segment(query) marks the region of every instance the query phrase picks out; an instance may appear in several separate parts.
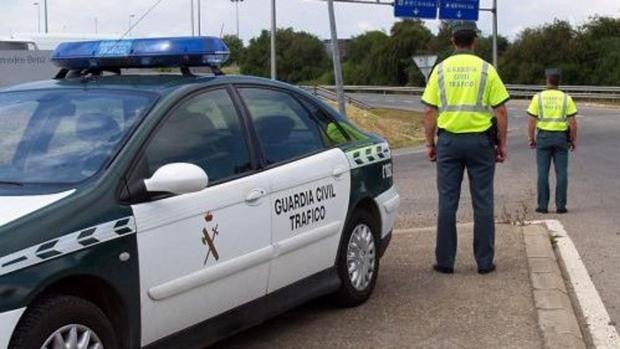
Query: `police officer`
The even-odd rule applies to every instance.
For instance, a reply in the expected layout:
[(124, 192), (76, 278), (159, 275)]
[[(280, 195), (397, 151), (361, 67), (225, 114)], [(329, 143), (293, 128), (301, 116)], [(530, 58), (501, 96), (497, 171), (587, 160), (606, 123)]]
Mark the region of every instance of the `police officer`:
[[(453, 274), (457, 245), (456, 216), (464, 173), (467, 169), (474, 212), (474, 251), (479, 273), (486, 274), (495, 271), (494, 256), (495, 233), (494, 218), (494, 182), (495, 163), (504, 161), (507, 156), (507, 125), (508, 121), (506, 103), (510, 97), (501, 79), (493, 66), (475, 55), (473, 51), (477, 42), (477, 28), (475, 22), (456, 21), (452, 23), (452, 41), (456, 50), (454, 54), (435, 67), (422, 98), (422, 102), (427, 105), (425, 116), (425, 124), (428, 158), (437, 162), (437, 182), (439, 201), (435, 270), (442, 273)], [(435, 131), (438, 130), (438, 140), (435, 144)]]
[[(530, 116), (528, 127), (530, 148), (536, 149), (538, 174), (538, 200), (536, 212), (543, 213), (548, 213), (548, 206), (550, 198), (549, 177), (550, 164), (553, 160), (556, 174), (556, 192), (555, 196), (557, 213), (561, 214), (566, 213), (568, 178), (567, 170), (568, 166), (568, 150), (574, 151), (576, 147), (577, 131), (577, 125), (576, 116), (578, 112), (575, 103), (569, 95), (558, 89), (562, 72), (558, 68), (546, 69), (547, 86), (546, 90), (534, 96), (527, 111)], [(539, 134), (534, 135), (537, 129)]]

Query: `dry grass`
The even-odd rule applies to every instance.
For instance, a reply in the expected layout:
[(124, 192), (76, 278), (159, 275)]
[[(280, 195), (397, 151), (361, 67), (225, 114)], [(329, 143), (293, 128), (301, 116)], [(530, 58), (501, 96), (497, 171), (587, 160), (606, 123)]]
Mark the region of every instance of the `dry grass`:
[(388, 140), (392, 148), (401, 148), (415, 146), (424, 143), (423, 118), (423, 114), (418, 112), (409, 111), (394, 109), (387, 109), (381, 108), (364, 110), (348, 104), (347, 109), (348, 117), (357, 125), (364, 130), (375, 133), (380, 135)]

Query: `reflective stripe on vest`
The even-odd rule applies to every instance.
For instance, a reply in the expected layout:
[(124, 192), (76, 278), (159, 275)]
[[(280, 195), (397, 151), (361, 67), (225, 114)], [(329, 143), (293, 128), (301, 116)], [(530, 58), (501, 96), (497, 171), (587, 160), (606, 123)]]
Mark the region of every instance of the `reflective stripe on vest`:
[(440, 97), (441, 105), (439, 108), (439, 113), (448, 112), (468, 112), (489, 113), (493, 113), (492, 108), (488, 106), (484, 106), (484, 94), (488, 79), (488, 72), (490, 64), (484, 61), (481, 77), (477, 100), (475, 105), (449, 105), (448, 102), (443, 63), (441, 63), (437, 66)]
[(563, 123), (568, 121), (567, 115), (568, 101), (568, 95), (564, 92), (563, 100), (563, 104), (562, 108), (561, 117), (544, 117), (544, 110), (542, 92), (538, 94), (538, 121), (542, 122)]

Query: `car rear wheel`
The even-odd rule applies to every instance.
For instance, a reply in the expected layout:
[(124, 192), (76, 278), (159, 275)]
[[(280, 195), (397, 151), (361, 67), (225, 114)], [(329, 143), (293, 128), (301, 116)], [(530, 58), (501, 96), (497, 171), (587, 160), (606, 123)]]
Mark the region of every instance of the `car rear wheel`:
[(54, 296), (42, 300), (29, 307), (17, 327), (9, 347), (13, 349), (31, 349), (35, 348), (48, 349), (116, 349), (117, 345), (112, 325), (109, 320), (99, 308), (90, 302), (74, 296)]
[(376, 229), (369, 218), (369, 213), (365, 211), (359, 211), (355, 213), (345, 231), (340, 248), (339, 255), (336, 267), (342, 284), (340, 288), (334, 295), (335, 301), (340, 305), (349, 307), (359, 305), (368, 300), (374, 289), (377, 279), (379, 271), (379, 257), (377, 247), (378, 247)]

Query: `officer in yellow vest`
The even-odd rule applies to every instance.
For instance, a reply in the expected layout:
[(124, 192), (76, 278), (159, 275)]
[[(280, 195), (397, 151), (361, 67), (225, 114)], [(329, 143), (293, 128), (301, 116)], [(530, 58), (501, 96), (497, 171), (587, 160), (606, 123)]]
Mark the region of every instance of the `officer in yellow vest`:
[[(510, 97), (501, 79), (493, 66), (475, 55), (473, 51), (476, 45), (478, 31), (475, 22), (456, 21), (452, 23), (452, 39), (456, 52), (434, 68), (421, 101), (427, 105), (425, 116), (426, 141), (429, 160), (437, 162), (437, 182), (439, 201), (435, 271), (449, 274), (453, 273), (457, 247), (456, 216), (464, 173), (467, 169), (474, 212), (474, 251), (479, 273), (486, 274), (495, 271), (494, 256), (495, 235), (494, 216), (494, 183), (495, 163), (504, 161), (507, 156), (507, 134), (508, 114), (505, 105)], [(435, 144), (436, 130), (439, 138)]]
[[(557, 213), (562, 214), (568, 212), (566, 207), (567, 201), (568, 173), (568, 150), (574, 151), (576, 147), (577, 133), (577, 125), (576, 116), (578, 112), (575, 103), (569, 95), (558, 89), (562, 72), (558, 69), (546, 69), (547, 89), (534, 96), (527, 111), (530, 116), (528, 127), (530, 148), (536, 149), (538, 174), (538, 206), (535, 212), (548, 213), (548, 206), (550, 198), (549, 177), (550, 164), (553, 160), (556, 174), (556, 191), (555, 196)], [(534, 135), (537, 129), (539, 134)]]

